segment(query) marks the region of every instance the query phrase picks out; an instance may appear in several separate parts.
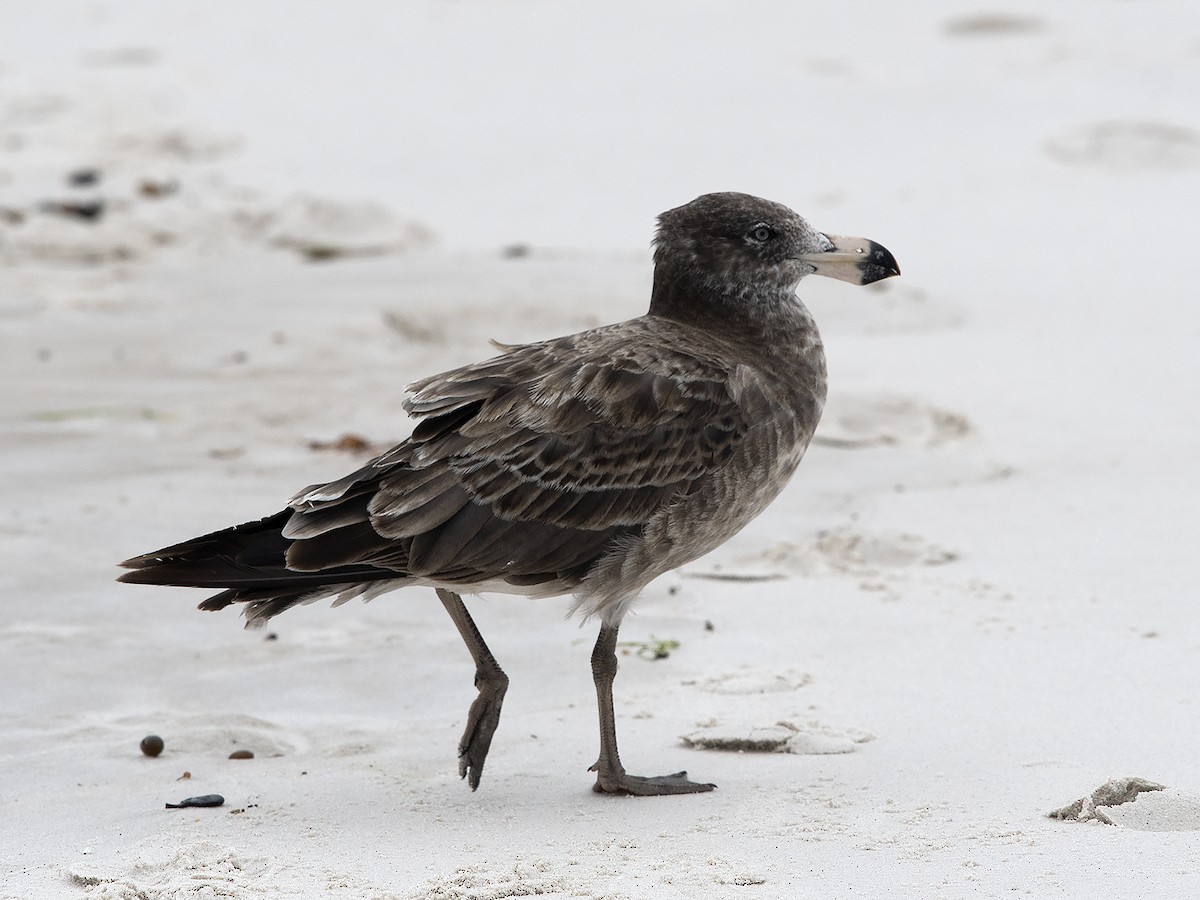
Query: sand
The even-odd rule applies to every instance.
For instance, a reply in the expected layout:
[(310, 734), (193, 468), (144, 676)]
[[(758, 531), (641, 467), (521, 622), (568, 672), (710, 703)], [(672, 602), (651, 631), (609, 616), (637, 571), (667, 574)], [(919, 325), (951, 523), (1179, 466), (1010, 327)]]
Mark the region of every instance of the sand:
[[(1200, 233), (1200, 8), (1190, 2), (1019, 4), (761, 4), (341, 3), (335, 5), (103, 2), (3, 5), (0, 50), (0, 580), (0, 897), (11, 898), (1193, 897), (1200, 882), (1200, 647), (1196, 579), (1200, 309), (1193, 270)], [(487, 340), (528, 341), (638, 314), (647, 304), (653, 215), (711, 190), (745, 190), (789, 204), (827, 231), (868, 235), (893, 250), (905, 274), (869, 290), (809, 279), (800, 288), (826, 335), (832, 394), (819, 438), (786, 494), (729, 545), (649, 586), (627, 626), (616, 698), (622, 753), (632, 772), (687, 771), (720, 786), (712, 795), (637, 800), (590, 793), (597, 725), (587, 660), (595, 629), (564, 618), (568, 602), (485, 596), (468, 602), (513, 683), (479, 792), (458, 781), (454, 750), (473, 691), (470, 659), (432, 592), (415, 590), (331, 610), (319, 603), (246, 633), (237, 615), (197, 613), (201, 592), (116, 585), (118, 559), (275, 510), (299, 487), (340, 475), (409, 428), (400, 407), (406, 382), (488, 354)], [(1165, 785), (1085, 823), (1046, 818), (1116, 777)], [(164, 803), (220, 792), (224, 807), (165, 810)], [(145, 734), (164, 737), (160, 757), (140, 754)]]

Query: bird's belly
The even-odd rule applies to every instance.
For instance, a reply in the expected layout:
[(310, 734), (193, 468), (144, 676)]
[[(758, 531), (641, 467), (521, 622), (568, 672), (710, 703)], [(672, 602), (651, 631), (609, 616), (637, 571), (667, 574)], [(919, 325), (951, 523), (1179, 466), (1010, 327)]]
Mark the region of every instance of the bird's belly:
[(710, 476), (700, 487), (654, 516), (637, 539), (616, 548), (600, 562), (576, 590), (578, 610), (588, 615), (598, 614), (609, 624), (620, 621), (642, 587), (659, 575), (690, 562), (719, 547), (761, 513), (786, 486), (808, 446), (810, 435), (772, 454), (759, 447), (749, 447), (734, 455), (727, 466)]
[(677, 505), (667, 518), (663, 532), (671, 542), (674, 560), (664, 571), (695, 560), (724, 543), (765, 510), (789, 482), (801, 459), (806, 446), (807, 442), (768, 464), (756, 466), (748, 477), (743, 470), (728, 477), (716, 479)]

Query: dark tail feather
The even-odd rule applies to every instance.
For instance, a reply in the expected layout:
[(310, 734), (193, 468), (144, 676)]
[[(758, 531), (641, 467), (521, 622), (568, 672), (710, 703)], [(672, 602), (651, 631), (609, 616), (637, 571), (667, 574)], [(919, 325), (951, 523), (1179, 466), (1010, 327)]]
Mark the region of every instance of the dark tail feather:
[(338, 592), (342, 589), (349, 588), (350, 584), (322, 586), (313, 590), (291, 590), (280, 587), (256, 589), (235, 589), (227, 590), (208, 598), (197, 607), (202, 611), (215, 611), (236, 603), (246, 604), (243, 611), (248, 629), (263, 627), (270, 618), (295, 606), (314, 601)]
[(308, 602), (363, 582), (403, 578), (403, 573), (364, 565), (344, 565), (320, 571), (300, 572), (287, 569), (286, 552), (292, 541), (282, 536), (282, 529), (293, 512), (289, 509), (255, 522), (246, 523), (196, 538), (124, 561), (120, 565), (131, 570), (118, 577), (121, 582), (147, 584), (226, 589), (204, 601), (199, 608), (206, 610), (218, 610), (234, 603), (247, 603), (247, 625), (261, 625), (270, 617), (300, 603)]
[(282, 528), (292, 513), (289, 509), (255, 522), (241, 524), (123, 561), (120, 565), (131, 570), (118, 578), (122, 582), (199, 587), (232, 587), (286, 575), (285, 552), (290, 541), (282, 537)]

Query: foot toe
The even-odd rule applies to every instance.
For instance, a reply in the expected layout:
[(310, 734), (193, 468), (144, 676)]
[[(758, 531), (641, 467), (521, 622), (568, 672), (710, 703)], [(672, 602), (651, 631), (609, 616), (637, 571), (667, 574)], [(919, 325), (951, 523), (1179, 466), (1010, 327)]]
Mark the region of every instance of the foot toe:
[(655, 796), (709, 792), (715, 789), (717, 785), (710, 783), (694, 782), (688, 779), (686, 770), (668, 775), (647, 777), (618, 773), (599, 772), (593, 790), (600, 793), (628, 794), (638, 796)]

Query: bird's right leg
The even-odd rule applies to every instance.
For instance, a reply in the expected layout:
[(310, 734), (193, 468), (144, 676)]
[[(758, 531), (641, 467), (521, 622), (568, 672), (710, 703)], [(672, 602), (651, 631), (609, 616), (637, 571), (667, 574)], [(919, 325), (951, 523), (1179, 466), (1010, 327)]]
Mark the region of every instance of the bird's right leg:
[(479, 692), (469, 710), (465, 729), (459, 744), (459, 775), (467, 779), (472, 791), (478, 788), (482, 771), (500, 716), (503, 700), (510, 681), (488, 648), (460, 596), (450, 591), (437, 588), (436, 593), (454, 622), (476, 665), (475, 685)]
[(618, 665), (616, 653), (618, 626), (605, 624), (601, 626), (591, 659), (591, 666), (597, 694), (600, 725), (600, 756), (590, 770), (597, 772), (597, 779), (593, 789), (597, 792), (646, 796), (706, 792), (715, 789), (715, 784), (693, 782), (687, 778), (686, 771), (660, 776), (637, 776), (626, 773), (618, 754), (613, 697), (613, 685)]

